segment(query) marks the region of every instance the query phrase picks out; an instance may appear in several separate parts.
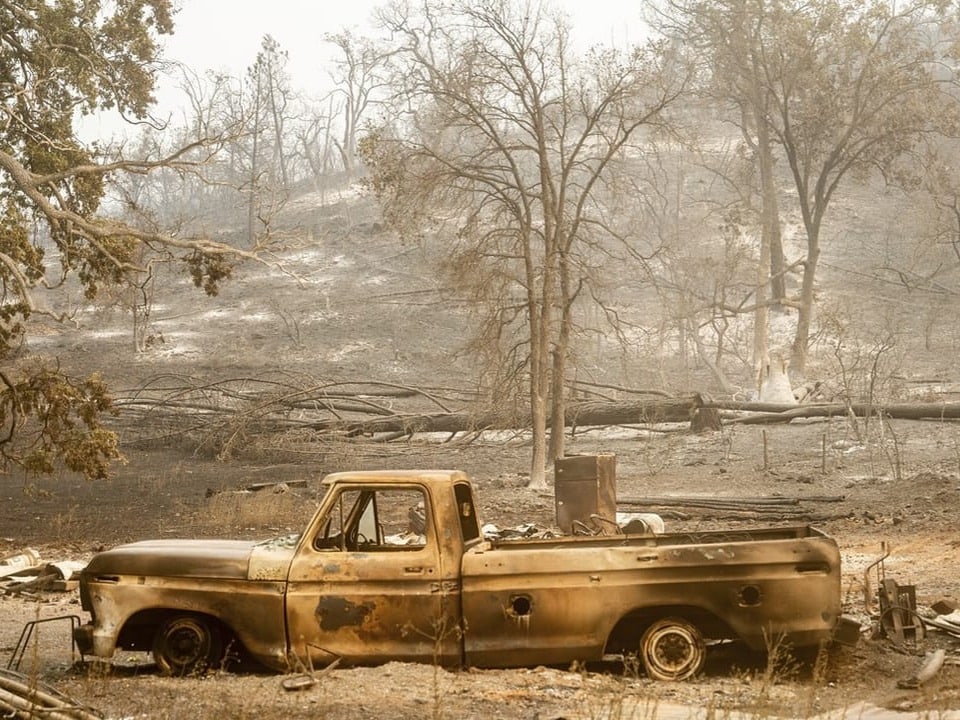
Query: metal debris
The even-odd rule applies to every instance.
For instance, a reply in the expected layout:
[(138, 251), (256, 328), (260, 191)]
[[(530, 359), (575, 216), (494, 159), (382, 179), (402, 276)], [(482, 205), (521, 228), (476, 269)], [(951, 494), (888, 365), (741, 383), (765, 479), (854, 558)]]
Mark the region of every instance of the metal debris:
[(315, 686), (319, 680), (321, 678), (336, 668), (341, 663), (341, 658), (338, 657), (318, 673), (312, 672), (304, 672), (284, 679), (281, 683), (283, 689), (290, 692), (307, 690)]
[(879, 588), (880, 620), (881, 631), (897, 645), (903, 645), (905, 641), (915, 641), (922, 640), (924, 636), (924, 627), (921, 619), (917, 612), (916, 594), (915, 585), (900, 585), (894, 580), (886, 578), (881, 580)]
[(615, 524), (599, 516), (590, 516), (590, 524), (575, 520), (571, 522), (571, 533), (564, 533), (557, 527), (544, 527), (531, 522), (519, 524), (510, 528), (502, 529), (490, 522), (481, 527), (484, 538), (488, 540), (531, 539), (550, 539), (567, 535), (588, 535), (609, 534), (596, 529), (598, 524), (609, 524), (612, 528), (612, 534), (659, 535), (665, 533), (665, 522), (659, 514), (643, 512), (617, 512)]
[(548, 539), (564, 535), (559, 529), (541, 527), (534, 523), (525, 523), (509, 528), (501, 529), (492, 523), (488, 523), (482, 526), (482, 533), (485, 540), (501, 540), (527, 538)]

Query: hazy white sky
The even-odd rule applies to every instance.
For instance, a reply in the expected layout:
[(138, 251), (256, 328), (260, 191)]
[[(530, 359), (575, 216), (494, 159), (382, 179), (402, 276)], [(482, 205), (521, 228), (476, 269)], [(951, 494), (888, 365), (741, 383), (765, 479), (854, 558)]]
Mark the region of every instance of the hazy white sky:
[[(324, 34), (350, 27), (360, 32), (370, 27), (374, 8), (383, 4), (385, 0), (180, 0), (180, 10), (175, 16), (175, 32), (170, 38), (163, 38), (165, 59), (179, 61), (201, 76), (208, 70), (223, 71), (240, 78), (254, 61), (265, 35), (270, 34), (289, 55), (288, 69), (295, 89), (309, 96), (320, 97), (330, 89), (329, 62), (336, 50), (322, 39)], [(566, 11), (570, 16), (574, 31), (574, 41), (586, 47), (598, 43), (622, 46), (640, 36), (642, 0), (552, 0), (553, 5)], [(153, 111), (155, 118), (179, 121), (186, 98), (179, 88), (181, 77), (160, 78), (156, 95), (158, 101)], [(131, 129), (107, 112), (79, 121), (79, 134), (86, 139), (105, 139), (118, 134), (127, 134)]]
[[(166, 42), (166, 53), (169, 59), (179, 60), (201, 74), (208, 69), (223, 69), (240, 76), (254, 61), (263, 37), (269, 33), (288, 54), (291, 74), (301, 82), (317, 74), (319, 80), (326, 80), (325, 60), (333, 50), (322, 41), (323, 34), (347, 27), (369, 27), (373, 9), (383, 4), (383, 0), (181, 0), (181, 9), (175, 17), (175, 34)], [(552, 0), (571, 15), (577, 40), (585, 45), (597, 43), (621, 44), (641, 26), (640, 15), (643, 0)]]

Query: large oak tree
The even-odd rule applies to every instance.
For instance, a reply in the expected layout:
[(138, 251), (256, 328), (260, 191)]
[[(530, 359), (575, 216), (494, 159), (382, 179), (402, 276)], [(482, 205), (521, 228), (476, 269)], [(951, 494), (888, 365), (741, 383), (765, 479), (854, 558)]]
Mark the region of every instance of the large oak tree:
[(477, 352), (490, 354), (495, 371), (490, 383), (503, 396), (527, 400), (533, 424), (531, 484), (544, 484), (546, 462), (563, 454), (564, 405), (575, 303), (588, 283), (601, 239), (611, 233), (606, 207), (614, 174), (627, 154), (643, 142), (642, 131), (662, 124), (664, 112), (682, 90), (682, 79), (665, 71), (662, 48), (654, 46), (623, 52), (602, 49), (582, 57), (572, 49), (568, 21), (542, 3), (481, 0), (467, 4), (426, 3), (394, 6), (382, 16), (385, 25), (400, 42), (393, 56), (397, 94), (392, 116), (364, 145), (366, 160), (387, 218), (407, 234), (436, 237), (447, 275), (476, 312)]

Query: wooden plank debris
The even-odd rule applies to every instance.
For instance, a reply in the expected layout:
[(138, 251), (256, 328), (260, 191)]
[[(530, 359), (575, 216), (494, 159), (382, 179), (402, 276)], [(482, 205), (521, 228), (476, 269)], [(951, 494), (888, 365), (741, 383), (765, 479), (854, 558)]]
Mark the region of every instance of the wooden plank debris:
[(849, 512), (829, 514), (813, 511), (807, 503), (839, 503), (845, 500), (845, 496), (825, 496), (791, 497), (782, 496), (752, 497), (678, 496), (658, 496), (638, 497), (617, 497), (618, 508), (638, 508), (666, 515), (665, 509), (683, 509), (682, 519), (688, 519), (690, 512), (713, 519), (737, 519), (802, 520), (819, 521), (849, 516)]

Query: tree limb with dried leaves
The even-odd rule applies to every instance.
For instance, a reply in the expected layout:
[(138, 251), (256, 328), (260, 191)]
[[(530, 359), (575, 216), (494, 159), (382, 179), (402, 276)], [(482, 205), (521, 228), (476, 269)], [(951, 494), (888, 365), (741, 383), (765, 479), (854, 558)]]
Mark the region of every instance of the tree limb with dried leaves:
[(76, 131), (77, 118), (103, 112), (114, 112), (129, 122), (151, 124), (154, 83), (162, 64), (159, 37), (173, 32), (174, 4), (169, 0), (116, 0), (110, 4), (50, 2), (43, 0), (0, 0), (0, 368), (3, 372), (0, 388), (0, 467), (20, 466), (30, 473), (49, 473), (62, 466), (90, 477), (105, 477), (110, 461), (119, 458), (116, 437), (101, 425), (101, 415), (110, 410), (110, 397), (100, 378), (78, 379), (67, 376), (56, 362), (17, 359), (32, 316), (55, 315), (44, 302), (43, 290), (70, 277), (78, 281), (85, 296), (92, 299), (107, 286), (137, 286), (150, 269), (142, 262), (144, 247), (179, 261), (198, 287), (213, 295), (238, 261), (260, 257), (264, 248), (239, 249), (207, 237), (169, 232), (120, 221), (105, 210), (104, 200), (109, 179), (122, 174), (142, 175), (164, 168), (183, 173), (197, 173), (223, 142), (223, 137), (200, 137), (167, 154), (135, 158), (102, 155), (98, 145), (81, 142)]

